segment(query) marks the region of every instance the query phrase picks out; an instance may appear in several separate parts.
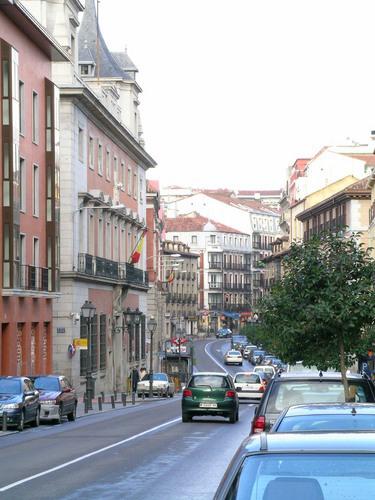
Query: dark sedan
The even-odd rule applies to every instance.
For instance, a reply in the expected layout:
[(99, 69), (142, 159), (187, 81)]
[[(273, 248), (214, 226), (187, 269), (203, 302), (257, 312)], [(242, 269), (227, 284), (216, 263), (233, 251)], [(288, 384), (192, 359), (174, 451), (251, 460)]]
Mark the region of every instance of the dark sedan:
[(33, 377), (35, 387), (39, 391), (40, 395), (41, 412), (40, 416), (41, 420), (48, 421), (53, 421), (57, 423), (61, 423), (64, 416), (67, 416), (68, 420), (74, 421), (76, 417), (77, 400), (77, 396), (75, 391), (66, 377), (59, 375), (42, 375)]
[(40, 412), (39, 393), (35, 388), (31, 380), (26, 377), (0, 377), (0, 421), (2, 425), (5, 413), (7, 418), (7, 425), (11, 427), (16, 427), (18, 431), (23, 431), (25, 423), (29, 423), (33, 426), (39, 426), (40, 420)]
[(292, 406), (283, 411), (273, 426), (270, 432), (309, 432), (358, 431), (375, 431), (375, 404), (365, 403), (335, 403), (329, 404), (327, 403)]
[(339, 500), (343, 499), (358, 500), (366, 500), (373, 497), (375, 485), (375, 433), (362, 432), (352, 433), (261, 433), (245, 440), (231, 462), (223, 478), (213, 500)]

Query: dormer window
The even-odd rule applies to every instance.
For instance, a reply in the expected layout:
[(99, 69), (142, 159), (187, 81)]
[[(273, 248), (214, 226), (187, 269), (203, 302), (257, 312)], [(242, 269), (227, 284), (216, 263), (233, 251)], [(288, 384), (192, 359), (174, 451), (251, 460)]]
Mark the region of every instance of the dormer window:
[(95, 65), (93, 64), (80, 64), (80, 74), (83, 76), (94, 76), (94, 69)]

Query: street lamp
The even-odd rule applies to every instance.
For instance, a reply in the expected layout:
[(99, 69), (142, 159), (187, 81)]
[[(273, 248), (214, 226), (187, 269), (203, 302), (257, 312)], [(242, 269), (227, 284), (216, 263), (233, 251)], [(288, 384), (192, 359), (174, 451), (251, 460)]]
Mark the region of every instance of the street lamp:
[(178, 361), (178, 367), (180, 386), (181, 386), (182, 379), (181, 372), (181, 340), (182, 330), (180, 326), (178, 326), (176, 330), (176, 332), (178, 340), (178, 355), (179, 353)]
[(153, 397), (153, 336), (157, 326), (157, 322), (153, 316), (151, 316), (148, 322), (148, 327), (150, 334), (150, 359), (149, 380), (149, 397)]
[(93, 384), (94, 384), (94, 380), (92, 376), (92, 322), (94, 317), (96, 313), (96, 309), (92, 302), (86, 300), (81, 309), (82, 317), (86, 319), (87, 327), (87, 353), (86, 376), (86, 393), (87, 405), (88, 409), (92, 409), (92, 401), (94, 389)]

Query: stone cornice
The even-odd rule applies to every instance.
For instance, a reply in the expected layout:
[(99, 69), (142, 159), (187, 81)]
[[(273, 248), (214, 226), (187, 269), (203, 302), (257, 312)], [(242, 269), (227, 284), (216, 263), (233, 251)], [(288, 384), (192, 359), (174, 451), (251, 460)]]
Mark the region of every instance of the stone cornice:
[(155, 167), (157, 163), (140, 145), (126, 128), (118, 122), (114, 116), (110, 113), (90, 89), (83, 85), (81, 86), (60, 86), (60, 95), (61, 99), (72, 99), (83, 112), (89, 115), (89, 117), (99, 129), (105, 129), (105, 133), (121, 148), (125, 150), (134, 161), (145, 170)]

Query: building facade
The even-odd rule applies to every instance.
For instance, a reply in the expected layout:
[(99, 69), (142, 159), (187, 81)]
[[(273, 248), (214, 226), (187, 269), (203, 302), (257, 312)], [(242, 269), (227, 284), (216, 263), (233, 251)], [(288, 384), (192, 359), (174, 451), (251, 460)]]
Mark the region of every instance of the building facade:
[(0, 181), (2, 188), (2, 200), (0, 214), (1, 236), (0, 257), (1, 261), (0, 272), (1, 291), (0, 302), (0, 375), (26, 375), (51, 372), (53, 363), (53, 303), (59, 295), (60, 280), (59, 243), (59, 154), (58, 149), (59, 127), (59, 93), (52, 81), (52, 63), (60, 64), (68, 59), (66, 52), (35, 20), (20, 2), (6, 1), (0, 3), (0, 47), (1, 115), (0, 148), (1, 156)]

